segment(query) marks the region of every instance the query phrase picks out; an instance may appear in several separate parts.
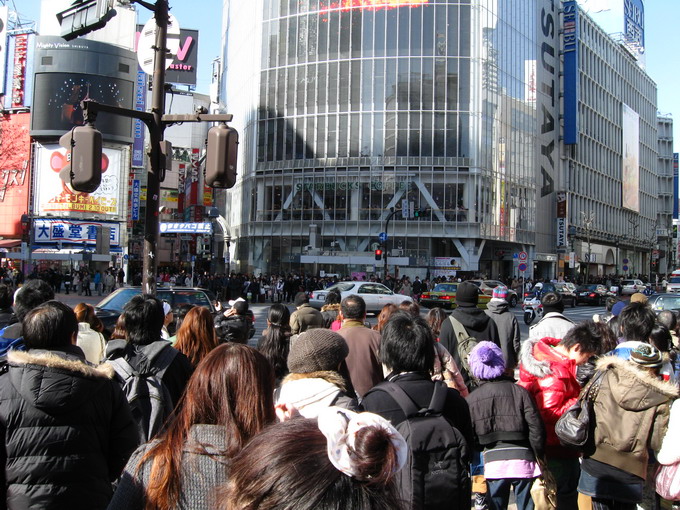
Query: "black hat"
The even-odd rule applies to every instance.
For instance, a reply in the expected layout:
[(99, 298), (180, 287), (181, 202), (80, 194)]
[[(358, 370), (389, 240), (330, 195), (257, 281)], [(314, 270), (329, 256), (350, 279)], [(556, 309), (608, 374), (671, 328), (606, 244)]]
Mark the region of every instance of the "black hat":
[(457, 286), (455, 301), (458, 306), (463, 307), (476, 307), (479, 300), (479, 291), (477, 286), (470, 282), (466, 281), (461, 283)]

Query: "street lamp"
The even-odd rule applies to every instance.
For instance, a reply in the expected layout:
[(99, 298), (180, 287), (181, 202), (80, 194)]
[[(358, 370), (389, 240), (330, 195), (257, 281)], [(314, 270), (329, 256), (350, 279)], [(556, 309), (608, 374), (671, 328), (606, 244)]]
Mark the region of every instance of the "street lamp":
[(590, 265), (592, 257), (591, 244), (591, 232), (592, 226), (595, 220), (595, 212), (587, 212), (581, 211), (582, 221), (586, 231), (587, 238), (588, 250), (586, 258), (587, 265), (586, 266), (586, 272), (585, 283), (588, 284), (589, 282), (589, 277)]

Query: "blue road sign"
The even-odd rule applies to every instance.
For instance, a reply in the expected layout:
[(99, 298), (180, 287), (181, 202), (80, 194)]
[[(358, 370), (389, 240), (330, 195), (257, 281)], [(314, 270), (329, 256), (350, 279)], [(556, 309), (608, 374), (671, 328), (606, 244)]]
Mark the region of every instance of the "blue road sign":
[(388, 234), (385, 232), (381, 232), (379, 235), (379, 240), (382, 242), (386, 242), (388, 239)]
[(520, 263), (518, 266), (519, 271), (521, 272), (525, 272), (527, 269), (527, 264), (525, 263)]

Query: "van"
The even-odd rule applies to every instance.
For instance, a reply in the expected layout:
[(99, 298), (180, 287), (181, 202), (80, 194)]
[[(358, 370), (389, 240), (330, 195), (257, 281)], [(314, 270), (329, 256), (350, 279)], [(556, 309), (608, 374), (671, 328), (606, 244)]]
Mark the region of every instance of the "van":
[(667, 281), (665, 292), (670, 293), (680, 293), (680, 270), (675, 270), (677, 271), (673, 271)]

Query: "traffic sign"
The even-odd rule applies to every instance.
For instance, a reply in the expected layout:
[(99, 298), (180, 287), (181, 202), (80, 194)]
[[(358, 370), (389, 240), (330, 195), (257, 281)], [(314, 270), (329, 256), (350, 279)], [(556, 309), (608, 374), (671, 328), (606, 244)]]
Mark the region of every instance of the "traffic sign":
[(627, 272), (629, 269), (630, 268), (626, 265), (622, 265), (624, 266), (622, 268), (624, 272)]
[(513, 259), (517, 259), (518, 258), (518, 254), (519, 253), (515, 252), (513, 254)]
[[(140, 35), (137, 45), (137, 56), (139, 65), (146, 74), (152, 75), (154, 71), (155, 49), (156, 44), (155, 40), (157, 28), (155, 18), (151, 18), (144, 26)], [(166, 57), (164, 65), (167, 70), (173, 62), (180, 45), (180, 27), (178, 22), (174, 15), (170, 14), (167, 29), (166, 46), (168, 49), (168, 54)]]
[(527, 269), (527, 264), (523, 262), (518, 265), (519, 272), (525, 272)]
[(528, 259), (528, 255), (527, 252), (523, 251), (520, 251), (518, 255), (518, 259), (523, 262), (527, 260)]
[(385, 232), (381, 232), (379, 235), (379, 240), (382, 242), (386, 242), (388, 239), (388, 234)]

